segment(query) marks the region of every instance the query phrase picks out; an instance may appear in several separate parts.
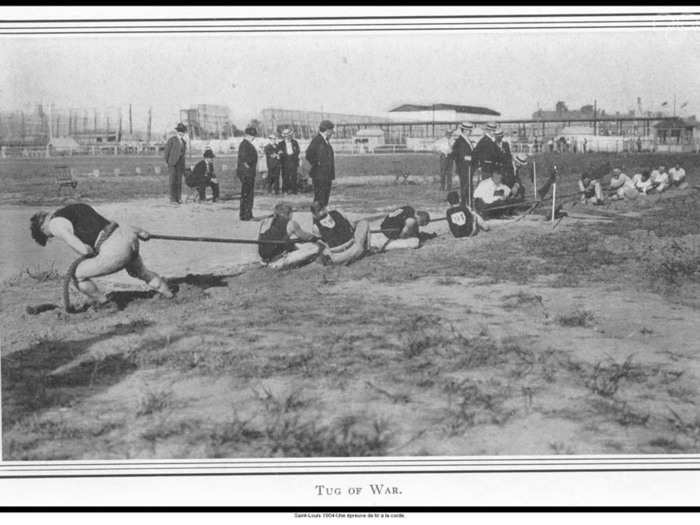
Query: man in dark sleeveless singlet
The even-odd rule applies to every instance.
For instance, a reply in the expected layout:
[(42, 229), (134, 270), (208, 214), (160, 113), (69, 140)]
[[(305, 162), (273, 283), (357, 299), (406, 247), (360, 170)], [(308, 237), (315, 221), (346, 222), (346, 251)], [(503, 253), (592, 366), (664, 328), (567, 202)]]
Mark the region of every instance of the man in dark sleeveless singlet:
[(91, 278), (107, 275), (125, 269), (130, 276), (138, 278), (147, 283), (150, 288), (169, 298), (173, 296), (165, 281), (158, 275), (146, 268), (139, 253), (139, 239), (146, 241), (151, 237), (148, 232), (136, 227), (115, 225), (87, 204), (79, 203), (66, 206), (51, 213), (42, 211), (33, 215), (30, 220), (31, 234), (34, 240), (42, 246), (52, 237), (61, 239), (80, 255), (95, 255), (79, 263), (76, 269), (75, 275), (79, 290), (98, 304), (109, 302), (107, 296), (99, 290)]
[(420, 237), (420, 227), (427, 225), (430, 221), (430, 217), (428, 213), (424, 211), (417, 211), (412, 207), (407, 205), (396, 209), (389, 213), (381, 223), (380, 228), (388, 239), (394, 239), (414, 237)]
[(326, 263), (341, 264), (348, 264), (360, 258), (369, 248), (369, 238), (370, 234), (369, 223), (364, 220), (359, 220), (355, 227), (337, 210), (329, 210), (319, 202), (314, 202), (311, 207), (311, 212), (313, 216), (314, 233), (318, 235), (326, 246), (323, 252), (323, 258)]
[(473, 211), (467, 205), (460, 203), (460, 196), (458, 192), (454, 191), (448, 194), (447, 199), (451, 206), (446, 212), (446, 216), (449, 228), (454, 237), (458, 238), (475, 235), (478, 231), (478, 220)]
[[(261, 223), (258, 240), (263, 241), (286, 241), (286, 244), (277, 243), (259, 244), (259, 254), (263, 263), (272, 269), (280, 269), (298, 266), (311, 261), (317, 256), (321, 248), (317, 243), (313, 242), (317, 237), (301, 228), (293, 218), (293, 209), (288, 203), (278, 203), (274, 209), (272, 219)], [(310, 241), (303, 243), (290, 242), (297, 239)]]

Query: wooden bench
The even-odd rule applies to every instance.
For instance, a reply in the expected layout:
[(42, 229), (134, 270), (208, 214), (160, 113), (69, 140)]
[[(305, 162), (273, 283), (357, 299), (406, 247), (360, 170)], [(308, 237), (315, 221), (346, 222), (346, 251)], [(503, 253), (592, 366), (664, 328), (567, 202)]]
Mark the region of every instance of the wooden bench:
[(68, 166), (55, 166), (54, 168), (55, 180), (59, 195), (63, 186), (69, 186), (74, 189), (77, 187), (78, 182), (74, 179)]
[(401, 161), (393, 160), (393, 173), (395, 177), (394, 184), (407, 184), (411, 173), (404, 165)]

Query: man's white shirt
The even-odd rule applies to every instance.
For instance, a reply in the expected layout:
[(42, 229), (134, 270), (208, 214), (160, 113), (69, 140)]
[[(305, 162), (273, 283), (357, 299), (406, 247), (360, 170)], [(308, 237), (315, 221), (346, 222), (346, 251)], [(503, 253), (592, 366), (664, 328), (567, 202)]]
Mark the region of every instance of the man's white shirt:
[(450, 140), (446, 137), (442, 137), (433, 143), (433, 150), (437, 152), (445, 155), (449, 155), (452, 150), (452, 145)]
[(685, 178), (686, 174), (685, 170), (682, 168), (677, 169), (675, 168), (671, 168), (668, 172), (670, 176), (672, 181), (677, 182), (681, 181)]
[(653, 182), (650, 176), (645, 182), (643, 179), (641, 173), (638, 173), (633, 176), (632, 180), (636, 189), (644, 193), (646, 193), (653, 186)]
[(618, 189), (626, 187), (635, 188), (635, 184), (632, 179), (625, 174), (621, 173), (618, 177), (613, 176), (610, 181), (610, 187), (613, 189)]
[[(479, 198), (486, 204), (490, 204), (499, 200), (503, 200), (509, 196), (511, 192), (510, 188), (504, 184), (496, 184), (490, 176), (489, 178), (482, 180), (478, 185), (473, 196), (474, 199)], [(498, 191), (503, 191), (503, 196), (495, 195)]]
[(662, 172), (658, 171), (659, 170), (654, 170), (651, 175), (651, 179), (653, 183), (657, 185), (664, 184), (668, 184), (669, 180), (669, 176), (666, 171)]

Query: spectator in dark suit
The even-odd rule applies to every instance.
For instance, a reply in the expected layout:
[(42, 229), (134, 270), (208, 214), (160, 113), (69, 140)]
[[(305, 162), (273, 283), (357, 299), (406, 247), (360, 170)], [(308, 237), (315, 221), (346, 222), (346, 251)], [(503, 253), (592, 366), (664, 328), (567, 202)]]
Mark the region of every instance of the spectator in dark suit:
[(511, 199), (524, 199), (525, 191), (521, 181), (517, 175), (515, 170), (514, 161), (509, 142), (504, 140), (504, 134), (503, 130), (499, 129), (494, 134), (495, 141), (501, 151), (501, 165), (503, 176), (503, 181), (511, 190)]
[(319, 129), (319, 133), (313, 138), (306, 151), (306, 159), (311, 164), (310, 176), (312, 180), (314, 188), (314, 201), (319, 203), (324, 207), (328, 205), (331, 189), (332, 182), (335, 177), (334, 156), (334, 152), (329, 140), (333, 133), (334, 127), (333, 123), (327, 120), (323, 120), (320, 124)]
[(185, 155), (187, 146), (184, 137), (187, 129), (182, 123), (178, 123), (175, 129), (178, 134), (169, 138), (165, 145), (164, 158), (167, 164), (169, 179), (170, 202), (176, 204), (181, 204), (182, 182), (185, 171)]
[(298, 143), (293, 137), (293, 131), (288, 128), (282, 131), (283, 141), (279, 143), (279, 150), (282, 173), (282, 192), (297, 194), (298, 190), (297, 181), (297, 172), (299, 165), (300, 148)]
[(274, 194), (279, 194), (280, 188), (280, 172), (281, 168), (280, 163), (280, 145), (278, 142), (277, 138), (274, 134), (269, 136), (270, 143), (265, 146), (264, 150), (266, 157), (268, 169), (267, 180), (267, 193), (270, 194), (274, 190)]
[(472, 191), (469, 178), (471, 171), (470, 165), (473, 146), (469, 138), (473, 125), (469, 122), (465, 122), (460, 125), (460, 134), (455, 141), (452, 148), (452, 154), (456, 167), (460, 182), (460, 194), (462, 203), (470, 203)]
[(241, 182), (241, 187), (240, 210), (239, 215), (241, 221), (250, 221), (253, 217), (254, 187), (257, 161), (258, 157), (256, 148), (252, 142), (257, 135), (257, 130), (253, 127), (249, 127), (245, 129), (245, 136), (239, 146), (237, 158), (237, 176)]
[(192, 169), (192, 177), (195, 182), (199, 195), (199, 200), (203, 202), (206, 201), (206, 188), (211, 186), (213, 195), (212, 202), (216, 202), (219, 197), (219, 185), (214, 172), (214, 161), (215, 155), (211, 148), (207, 148), (204, 152), (203, 157)]
[(485, 127), (485, 132), (472, 152), (471, 160), (472, 164), (472, 171), (475, 172), (478, 168), (481, 172), (481, 180), (490, 176), (496, 168), (501, 168), (502, 162), (502, 153), (495, 141), (494, 133), (497, 129), (496, 123), (488, 123)]

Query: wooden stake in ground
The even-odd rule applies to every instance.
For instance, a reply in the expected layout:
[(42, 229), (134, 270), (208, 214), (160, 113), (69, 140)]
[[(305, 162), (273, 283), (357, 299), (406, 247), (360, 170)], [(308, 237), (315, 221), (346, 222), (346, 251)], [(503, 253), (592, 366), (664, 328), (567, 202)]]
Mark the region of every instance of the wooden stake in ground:
[(557, 185), (555, 181), (552, 185), (552, 204), (551, 221), (553, 222), (555, 221), (556, 207), (556, 199)]
[(533, 193), (535, 201), (538, 197), (537, 192), (537, 188), (536, 167), (536, 161), (533, 160), (532, 168), (533, 170)]

